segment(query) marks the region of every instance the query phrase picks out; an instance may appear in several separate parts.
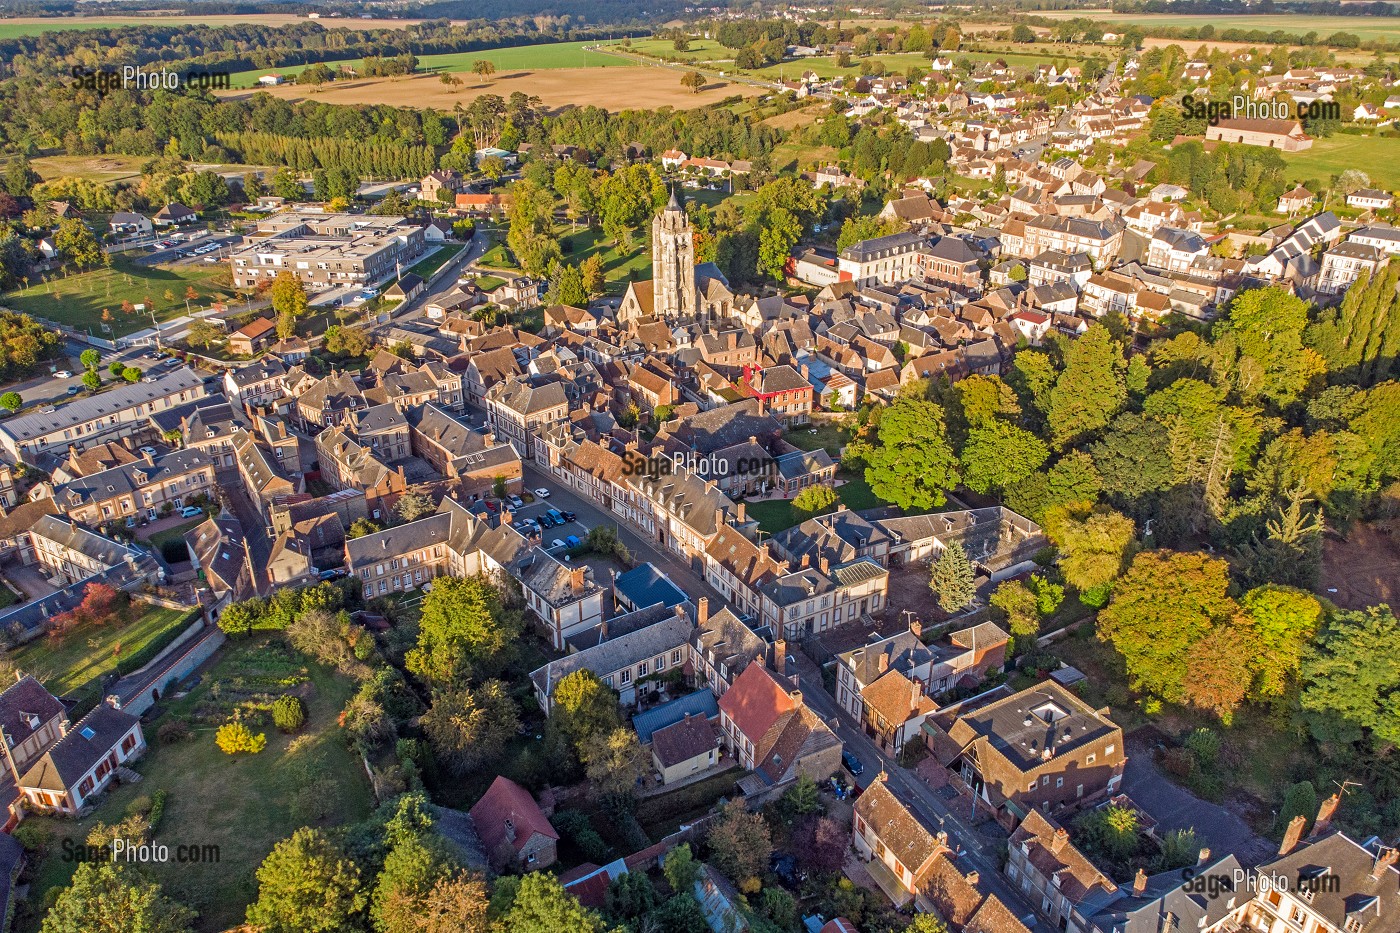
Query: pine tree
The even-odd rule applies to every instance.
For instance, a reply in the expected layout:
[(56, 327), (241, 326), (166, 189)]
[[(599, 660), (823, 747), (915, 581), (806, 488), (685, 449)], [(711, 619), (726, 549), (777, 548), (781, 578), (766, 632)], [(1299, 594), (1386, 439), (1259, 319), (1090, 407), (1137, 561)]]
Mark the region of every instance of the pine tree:
[(947, 612), (957, 612), (971, 603), (976, 595), (976, 584), (974, 570), (960, 541), (950, 541), (931, 569), (930, 588), (937, 598), (940, 608)]

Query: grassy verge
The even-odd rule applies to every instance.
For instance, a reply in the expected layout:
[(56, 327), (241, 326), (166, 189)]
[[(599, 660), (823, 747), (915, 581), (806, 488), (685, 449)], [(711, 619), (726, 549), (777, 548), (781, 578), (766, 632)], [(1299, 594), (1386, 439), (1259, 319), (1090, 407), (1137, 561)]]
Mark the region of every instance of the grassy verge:
[(465, 248), (465, 244), (459, 243), (445, 243), (440, 246), (436, 252), (422, 260), (410, 268), (408, 272), (417, 275), (426, 281)]
[[(66, 884), (76, 866), (61, 859), (63, 838), (82, 841), (96, 821), (118, 822), (133, 799), (163, 789), (170, 794), (155, 841), (171, 848), (181, 845), (218, 846), (216, 863), (150, 865), (152, 876), (172, 895), (201, 913), (196, 929), (203, 933), (224, 930), (240, 922), (256, 891), (255, 870), (275, 843), (302, 825), (334, 826), (362, 819), (371, 811), (372, 795), (360, 764), (343, 741), (335, 719), (353, 691), (353, 684), (329, 669), (309, 664), (266, 638), (228, 645), (200, 685), (145, 730), (151, 747), (135, 767), (144, 777), (139, 785), (120, 787), (108, 795), (90, 816), (80, 821), (38, 820), (57, 835), (48, 855), (37, 864), (30, 903), (42, 904), (45, 889)], [(219, 750), (212, 739), (216, 713), (202, 718), (190, 741), (163, 747), (154, 739), (159, 725), (178, 715), (199, 716), (201, 711), (221, 710), (220, 700), (255, 688), (281, 693), (289, 681), (297, 683), (308, 704), (307, 724), (301, 736), (289, 737), (267, 728), (267, 748), (257, 755), (230, 757)], [(334, 793), (322, 794), (319, 818), (298, 807), (309, 775), (320, 773), (334, 780)], [(16, 929), (35, 932), (39, 924), (27, 916)]]
[(1287, 164), (1287, 175), (1290, 181), (1330, 183), (1332, 177), (1353, 168), (1361, 169), (1367, 173), (1373, 186), (1389, 190), (1400, 189), (1400, 160), (1395, 157), (1400, 150), (1400, 139), (1393, 137), (1338, 135), (1316, 139), (1310, 149), (1295, 153), (1280, 153)]
[[(758, 522), (760, 530), (773, 535), (799, 523), (799, 519), (790, 499), (772, 499), (763, 501), (751, 501), (746, 504), (747, 514)], [(853, 511), (877, 508), (888, 504), (873, 493), (863, 476), (838, 471), (838, 480), (843, 480), (842, 484), (836, 488), (838, 499)]]
[(58, 694), (70, 692), (111, 671), (118, 662), (124, 671), (130, 670), (128, 659), (137, 658), (149, 645), (186, 627), (190, 618), (189, 611), (150, 606), (140, 617), (123, 625), (81, 625), (57, 642), (42, 638), (25, 645), (13, 653), (16, 666), (40, 679), (51, 692)]

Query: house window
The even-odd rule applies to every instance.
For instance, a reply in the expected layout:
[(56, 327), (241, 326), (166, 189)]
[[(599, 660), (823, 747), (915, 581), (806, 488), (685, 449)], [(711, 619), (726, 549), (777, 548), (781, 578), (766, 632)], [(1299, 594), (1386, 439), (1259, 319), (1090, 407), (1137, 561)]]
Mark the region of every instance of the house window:
[(681, 651), (679, 649), (672, 651), (671, 660), (672, 665), (681, 663)]
[(1041, 786), (1049, 786), (1050, 777), (1049, 775), (1046, 775), (1041, 778)]
[(620, 673), (620, 682), (622, 685), (626, 685), (630, 683), (632, 678), (632, 672), (629, 670), (625, 670)]
[(1114, 754), (1116, 750), (1116, 744), (1109, 744), (1105, 750), (1105, 754), (1110, 756)]
[(1056, 788), (1062, 788), (1064, 781), (1063, 777), (1056, 777)]
[(656, 658), (655, 665), (655, 670), (659, 672), (665, 669), (666, 663), (666, 657), (663, 655)]
[(1028, 786), (1028, 792), (1033, 792), (1036, 788), (1036, 783), (1033, 779)]
[(1086, 764), (1091, 764), (1095, 763), (1096, 759), (1096, 754), (1090, 753), (1087, 757)]

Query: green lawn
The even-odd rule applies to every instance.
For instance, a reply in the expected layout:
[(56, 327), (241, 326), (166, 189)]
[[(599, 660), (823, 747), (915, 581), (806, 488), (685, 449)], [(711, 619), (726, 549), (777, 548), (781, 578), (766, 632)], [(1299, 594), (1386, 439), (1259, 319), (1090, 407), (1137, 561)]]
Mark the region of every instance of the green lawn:
[(155, 550), (159, 550), (167, 543), (183, 539), (184, 535), (205, 521), (205, 517), (199, 517), (152, 534), (144, 540)]
[[(59, 275), (47, 282), (31, 283), (28, 287), (0, 294), (0, 305), (101, 335), (102, 310), (109, 309), (112, 317), (111, 327), (117, 337), (152, 327), (150, 313), (124, 313), (121, 308), (124, 299), (134, 304), (153, 303), (157, 319), (164, 321), (187, 314), (184, 292), (192, 286), (199, 295), (192, 307), (206, 306), (215, 298), (229, 299), (233, 294), (226, 265), (198, 263), (176, 266), (137, 266), (125, 257), (114, 257), (111, 269), (101, 267), (65, 276)], [(176, 296), (173, 302), (163, 297), (167, 289)]]
[[(747, 515), (758, 521), (760, 530), (773, 535), (799, 523), (790, 499), (773, 499), (763, 501), (751, 501), (746, 504)], [(836, 489), (840, 501), (853, 511), (877, 508), (888, 504), (875, 495), (862, 475), (850, 474), (838, 470), (838, 481), (844, 481)]]
[[(169, 795), (155, 841), (172, 849), (181, 845), (218, 845), (217, 864), (154, 864), (150, 874), (174, 897), (199, 911), (198, 932), (215, 933), (239, 923), (256, 892), (255, 870), (275, 843), (303, 825), (334, 826), (365, 819), (372, 807), (372, 795), (362, 767), (343, 739), (335, 719), (354, 690), (354, 683), (329, 669), (305, 662), (274, 636), (230, 643), (191, 695), (174, 701), (169, 711), (145, 729), (150, 748), (135, 766), (144, 778), (140, 784), (120, 787), (103, 800), (90, 817), (78, 822), (40, 819), (36, 822), (58, 834), (48, 856), (37, 865), (29, 903), (41, 904), (46, 888), (67, 883), (75, 866), (61, 859), (62, 838), (82, 839), (98, 819), (110, 824), (120, 820), (132, 799), (164, 789)], [(231, 706), (257, 703), (290, 689), (303, 693), (308, 707), (307, 725), (299, 736), (284, 736), (267, 724), (254, 727), (267, 735), (267, 748), (257, 755), (230, 757), (216, 747), (212, 732)], [(192, 739), (172, 746), (161, 746), (155, 737), (160, 725), (176, 716), (196, 717)], [(30, 917), (16, 929), (35, 931), (39, 925)], [(319, 794), (311, 781), (320, 777)]]
[(189, 611), (150, 606), (147, 611), (133, 621), (121, 626), (80, 626), (58, 642), (45, 637), (22, 646), (12, 654), (19, 669), (38, 677), (52, 693), (59, 695), (75, 690), (113, 669), (114, 661), (131, 657), (163, 637), (188, 625), (191, 617)]
[(824, 448), (835, 459), (839, 459), (841, 449), (850, 439), (850, 431), (844, 427), (830, 422), (810, 427), (797, 428), (786, 433), (783, 439), (800, 449), (810, 451)]
[(447, 243), (440, 246), (438, 250), (410, 268), (408, 272), (417, 275), (422, 278), (425, 282), (443, 266), (465, 248), (465, 244), (459, 243)]
[(1400, 190), (1400, 138), (1372, 136), (1338, 135), (1315, 140), (1311, 149), (1296, 153), (1281, 153), (1288, 165), (1288, 177), (1289, 181), (1330, 183), (1331, 177), (1353, 168), (1359, 169), (1369, 174), (1372, 185), (1389, 190)]
[(495, 244), (485, 251), (475, 264), (480, 267), (518, 271), (519, 267), (506, 244), (502, 241)]
[[(477, 60), (491, 60), (499, 73), (522, 70), (541, 70), (594, 67), (629, 67), (635, 64), (612, 55), (584, 50), (585, 46), (598, 44), (594, 42), (569, 42), (565, 43), (549, 43), (466, 52), (425, 55), (419, 57), (419, 73), (443, 72), (469, 73)], [(236, 88), (252, 87), (260, 76), (276, 72), (288, 77), (300, 74), (307, 65), (278, 68), (266, 68), (233, 73), (232, 86)], [(344, 64), (357, 69), (362, 59), (337, 59), (324, 62), (335, 69)]]
[(487, 275), (479, 275), (475, 280), (476, 286), (484, 292), (488, 292), (506, 283), (506, 280), (495, 276)]
[(650, 248), (645, 231), (639, 231), (633, 235), (633, 248), (629, 251), (621, 251), (610, 242), (601, 230), (582, 227), (572, 232), (567, 227), (559, 229), (559, 237), (566, 261), (577, 265), (596, 253), (602, 256), (609, 294), (619, 295), (625, 292), (628, 282), (634, 280), (645, 280), (651, 276), (651, 259)]

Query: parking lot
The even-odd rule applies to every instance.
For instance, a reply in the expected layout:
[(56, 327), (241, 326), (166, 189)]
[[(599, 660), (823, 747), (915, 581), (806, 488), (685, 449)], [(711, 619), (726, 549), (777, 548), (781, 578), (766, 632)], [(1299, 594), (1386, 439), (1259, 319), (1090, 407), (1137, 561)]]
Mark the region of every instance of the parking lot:
[(517, 525), (532, 520), (540, 524), (539, 533), (545, 550), (557, 557), (575, 545), (567, 540), (571, 536), (582, 542), (588, 533), (589, 527), (576, 519), (553, 525), (549, 512), (553, 511), (564, 515), (565, 519), (574, 514), (564, 505), (555, 506), (552, 502), (552, 488), (542, 487), (550, 491), (551, 496), (542, 498), (533, 494), (533, 490), (528, 490), (534, 501), (525, 502), (522, 495), (522, 503), (519, 507), (508, 501), (505, 503)]

